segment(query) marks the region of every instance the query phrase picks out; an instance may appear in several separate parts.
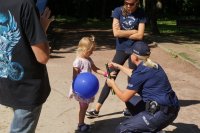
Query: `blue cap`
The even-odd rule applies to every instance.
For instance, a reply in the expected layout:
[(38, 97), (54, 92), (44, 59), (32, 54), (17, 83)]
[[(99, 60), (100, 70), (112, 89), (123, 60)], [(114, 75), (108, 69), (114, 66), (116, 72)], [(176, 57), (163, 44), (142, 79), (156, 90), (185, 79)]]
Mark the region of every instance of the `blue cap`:
[(149, 56), (151, 52), (150, 53), (150, 49), (148, 45), (148, 44), (143, 41), (137, 41), (132, 45), (134, 46), (132, 46), (125, 51), (127, 54), (132, 54), (133, 53), (140, 56)]

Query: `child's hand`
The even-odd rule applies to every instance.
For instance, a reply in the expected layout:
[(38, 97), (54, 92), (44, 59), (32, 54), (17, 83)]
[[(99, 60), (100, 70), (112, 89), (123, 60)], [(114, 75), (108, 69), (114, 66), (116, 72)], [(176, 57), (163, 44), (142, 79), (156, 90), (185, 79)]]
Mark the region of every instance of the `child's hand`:
[(69, 92), (67, 96), (68, 99), (72, 99), (74, 95), (73, 92), (72, 86), (71, 85)]
[(70, 99), (72, 99), (74, 95), (73, 92), (72, 94), (68, 94), (67, 98)]

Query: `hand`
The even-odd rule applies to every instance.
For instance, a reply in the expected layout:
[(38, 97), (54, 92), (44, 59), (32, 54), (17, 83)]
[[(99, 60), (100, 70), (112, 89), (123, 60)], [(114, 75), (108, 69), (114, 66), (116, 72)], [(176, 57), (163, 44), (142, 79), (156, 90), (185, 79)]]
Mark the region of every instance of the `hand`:
[(108, 86), (112, 88), (115, 83), (114, 79), (110, 79), (108, 77), (106, 81)]
[(55, 20), (55, 16), (50, 17), (51, 14), (51, 10), (47, 7), (41, 15), (40, 17), (40, 21), (43, 28), (45, 32), (46, 32), (51, 22)]
[(71, 85), (69, 92), (67, 96), (68, 99), (72, 99), (74, 95), (73, 90)]
[(70, 99), (72, 99), (74, 95), (73, 93), (69, 94), (68, 94), (67, 98)]
[(110, 74), (111, 78), (117, 77), (116, 76), (116, 71), (112, 71)]
[(117, 69), (119, 69), (119, 67), (120, 65), (116, 63), (112, 62), (111, 62), (107, 65), (109, 65), (109, 67)]

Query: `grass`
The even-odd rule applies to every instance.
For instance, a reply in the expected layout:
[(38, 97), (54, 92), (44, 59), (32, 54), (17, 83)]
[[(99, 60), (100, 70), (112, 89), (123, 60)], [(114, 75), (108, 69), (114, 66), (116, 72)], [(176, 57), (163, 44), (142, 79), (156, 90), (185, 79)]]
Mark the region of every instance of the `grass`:
[[(93, 28), (110, 29), (112, 28), (112, 19), (100, 20), (101, 19), (92, 18), (94, 19), (89, 18), (85, 20), (83, 20), (75, 18), (69, 17), (57, 16), (56, 21), (56, 25), (59, 26), (65, 25), (66, 26), (70, 28), (70, 27)], [(160, 31), (160, 33), (171, 34), (188, 33), (195, 34), (199, 34), (200, 32), (200, 27), (188, 28), (177, 28), (176, 24), (176, 20), (171, 20), (165, 19), (161, 20), (161, 19), (157, 21), (158, 27)], [(146, 31), (148, 32), (151, 30), (147, 24)]]
[(64, 24), (67, 26), (75, 27), (88, 28), (96, 28), (111, 29), (112, 27), (112, 20), (110, 19), (102, 20), (94, 18), (94, 19), (89, 18), (85, 20), (75, 18), (69, 17), (64, 17), (58, 16), (56, 19), (57, 24), (61, 25)]
[(198, 52), (200, 52), (200, 48), (198, 48), (194, 49)]
[(198, 27), (182, 28), (178, 28), (176, 25), (176, 20), (158, 20), (157, 23), (161, 34), (162, 33), (173, 33), (171, 34), (178, 33), (189, 33), (193, 34), (200, 33), (200, 28)]
[(158, 27), (160, 31), (160, 33), (176, 33), (177, 32), (176, 23), (175, 21), (171, 20), (165, 21), (167, 20), (161, 21), (163, 20), (159, 20), (158, 22), (157, 20)]
[(173, 58), (177, 58), (178, 57), (176, 52), (175, 52), (171, 49), (167, 49), (167, 52), (169, 52)]
[(180, 55), (178, 56), (180, 56), (185, 59), (193, 63), (196, 63), (196, 60), (191, 59), (187, 53), (182, 52), (178, 54)]

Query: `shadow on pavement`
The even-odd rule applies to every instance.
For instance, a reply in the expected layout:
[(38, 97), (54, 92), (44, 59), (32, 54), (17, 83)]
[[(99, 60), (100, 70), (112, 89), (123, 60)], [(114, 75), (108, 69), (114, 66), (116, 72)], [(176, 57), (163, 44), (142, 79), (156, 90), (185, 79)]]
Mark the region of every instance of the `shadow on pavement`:
[(114, 118), (108, 119), (97, 121), (95, 121), (94, 125), (92, 127), (92, 133), (114, 133), (116, 128), (119, 124), (120, 123), (126, 119), (128, 119), (124, 117), (120, 117), (118, 118)]
[[(96, 38), (97, 46), (97, 50), (108, 49), (115, 49), (115, 38), (112, 31), (112, 26), (110, 25), (109, 29), (105, 27), (104, 28), (100, 27), (83, 27), (80, 25), (69, 25), (66, 23), (58, 21), (54, 21), (50, 26), (48, 30), (48, 38), (50, 42), (51, 50), (52, 53), (56, 50), (63, 48), (68, 50), (67, 52), (73, 53), (76, 49), (76, 47), (79, 41), (83, 36), (87, 36), (94, 35)], [(199, 45), (200, 39), (200, 35), (195, 33), (163, 33), (159, 35), (151, 35), (148, 31), (145, 35), (144, 40), (151, 41), (149, 42), (166, 43), (174, 43), (180, 45), (184, 43), (191, 44), (195, 44)]]
[(200, 100), (179, 100), (181, 108), (182, 107), (188, 106), (196, 104), (200, 104)]
[(110, 116), (111, 115), (122, 114), (123, 112), (124, 111), (121, 111), (112, 113), (101, 115), (98, 117)]
[[(122, 114), (122, 111), (118, 111), (120, 112), (108, 113), (110, 114), (99, 115), (98, 118), (108, 116), (120, 114)], [(94, 117), (89, 117), (89, 116), (86, 118), (90, 119), (94, 119)]]
[[(114, 133), (117, 126), (118, 126), (120, 122), (124, 121), (127, 118), (123, 117), (121, 117), (119, 118), (109, 119), (95, 122), (95, 123), (92, 128), (92, 133)], [(166, 133), (200, 133), (200, 130), (197, 125), (193, 124), (179, 123), (172, 123), (174, 124), (170, 124), (176, 127), (177, 128), (172, 131), (166, 131)]]
[(172, 125), (178, 128), (176, 128), (176, 129), (170, 132), (168, 131), (165, 133), (200, 133), (200, 130), (197, 125), (193, 124), (179, 123), (172, 123), (174, 124), (170, 124)]
[(66, 57), (62, 56), (50, 55), (50, 58), (64, 58)]

